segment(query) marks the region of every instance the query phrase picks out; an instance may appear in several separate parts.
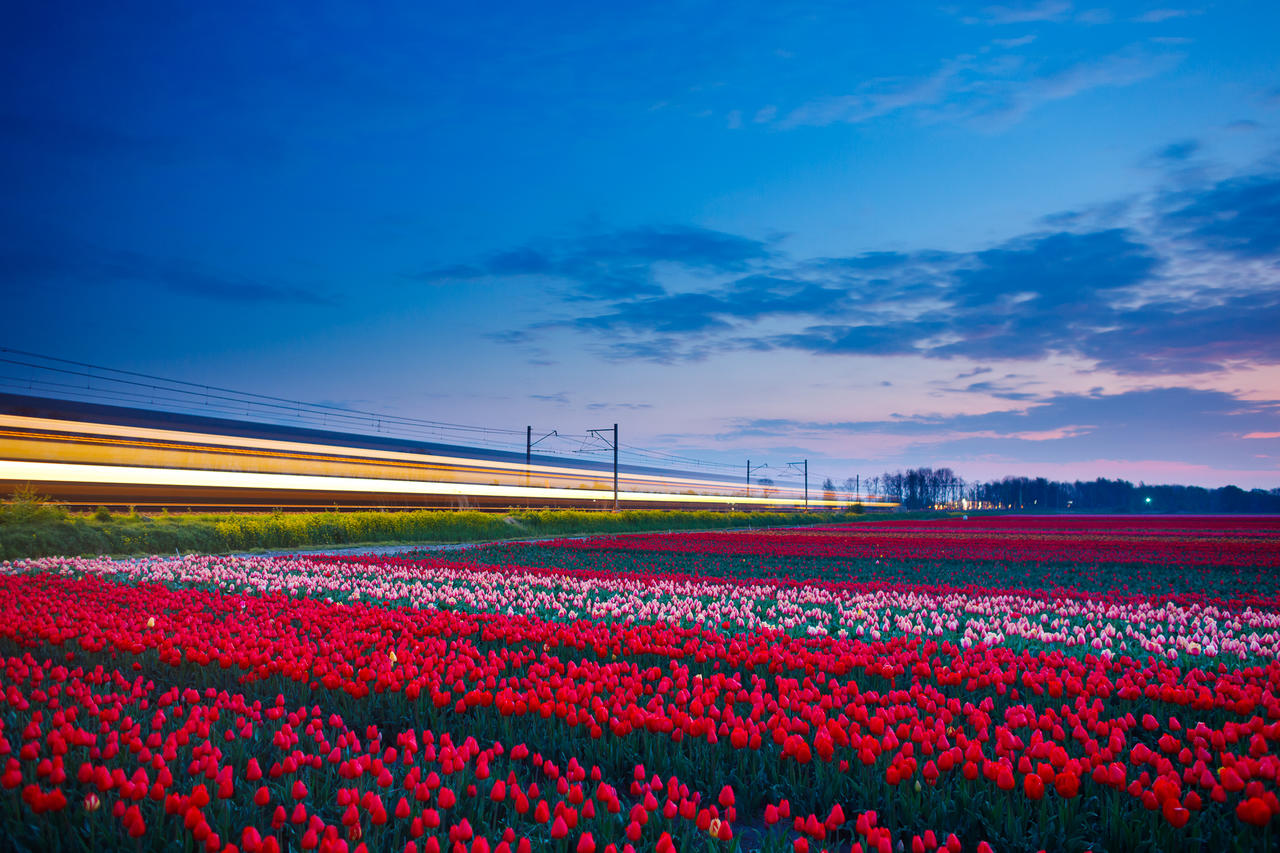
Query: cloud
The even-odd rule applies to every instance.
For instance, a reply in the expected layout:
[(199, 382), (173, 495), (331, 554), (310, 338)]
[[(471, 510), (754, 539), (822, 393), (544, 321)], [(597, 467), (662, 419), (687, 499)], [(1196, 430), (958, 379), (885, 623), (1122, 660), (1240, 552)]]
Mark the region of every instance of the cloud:
[(1005, 5), (994, 5), (983, 8), (980, 15), (964, 18), (965, 23), (982, 23), (990, 25), (1001, 25), (1063, 21), (1067, 19), (1072, 9), (1072, 4), (1066, 0), (1040, 0), (1042, 2)]
[(1126, 229), (1108, 229), (1089, 233), (1061, 232), (1014, 240), (995, 248), (975, 253), (972, 257), (976, 263), (959, 271), (957, 293), (961, 304), (990, 306), (1016, 292), (1030, 296), (1018, 304), (1031, 306), (1032, 310), (1059, 312), (1081, 303), (1091, 303), (1098, 293), (1137, 284), (1148, 277), (1157, 262), (1149, 250)]
[(954, 389), (962, 392), (989, 395), (996, 398), (1017, 401), (1033, 400), (1038, 396), (1034, 393), (1023, 391), (1016, 391), (1010, 386), (988, 381), (971, 383), (963, 389)]
[(1088, 25), (1097, 25), (1110, 23), (1113, 19), (1111, 11), (1107, 9), (1095, 8), (1096, 9), (1084, 10), (1077, 14), (1074, 19), (1075, 22)]
[(186, 293), (220, 301), (248, 303), (276, 303), (322, 305), (334, 304), (332, 299), (308, 288), (227, 277), (207, 271), (189, 262), (177, 259), (161, 260), (150, 259), (135, 255), (123, 255), (113, 264), (111, 278), (118, 281), (136, 281), (161, 287), (175, 292)]
[[(1222, 391), (1169, 387), (1114, 394), (1061, 394), (1019, 411), (960, 416), (942, 421), (950, 428), (959, 430), (990, 429), (1002, 440), (1020, 440), (1017, 434), (1059, 429), (1066, 425), (1089, 425), (1051, 442), (1055, 449), (1042, 451), (1047, 459), (1066, 459), (1090, 453), (1130, 459), (1165, 459), (1191, 463), (1253, 465), (1252, 451), (1238, 443), (1238, 437), (1250, 431), (1273, 429), (1280, 423), (1280, 405), (1275, 401), (1248, 401)], [(970, 450), (984, 451), (986, 442), (964, 439)]]
[(682, 332), (700, 332), (731, 327), (731, 319), (752, 321), (771, 316), (828, 314), (844, 312), (850, 296), (844, 288), (824, 286), (807, 281), (757, 274), (732, 281), (723, 287), (707, 292), (665, 294), (657, 297), (637, 299), (615, 303), (613, 312), (579, 318), (574, 324), (582, 329), (613, 330), (622, 327), (663, 333)]
[(1153, 303), (1115, 315), (1113, 328), (1093, 334), (1080, 342), (1079, 353), (1096, 359), (1101, 367), (1128, 374), (1193, 373), (1216, 371), (1235, 364), (1280, 363), (1280, 292), (1273, 290), (1226, 298), (1216, 303), (1189, 306), (1178, 302)]
[(668, 364), (687, 363), (704, 361), (715, 351), (723, 351), (724, 347), (695, 342), (691, 344), (688, 339), (667, 335), (655, 337), (638, 337), (627, 339), (609, 338), (600, 349), (600, 355), (608, 360), (622, 362), (642, 361), (657, 364)]
[(1112, 55), (1095, 60), (1082, 61), (1057, 70), (1044, 72), (1024, 81), (1007, 81), (985, 98), (977, 98), (977, 105), (969, 107), (970, 115), (984, 120), (989, 127), (999, 128), (1015, 123), (1034, 109), (1046, 103), (1067, 99), (1094, 89), (1129, 86), (1169, 71), (1181, 61), (1182, 55), (1174, 53), (1153, 53), (1141, 46), (1132, 46)]
[(484, 337), (495, 342), (514, 345), (519, 344), (531, 343), (536, 337), (532, 331), (523, 329), (519, 330), (506, 330), (495, 332), (486, 333)]
[(1224, 129), (1235, 132), (1253, 132), (1262, 129), (1262, 124), (1254, 120), (1248, 119), (1240, 119), (1228, 123), (1224, 125)]
[(1159, 23), (1167, 20), (1190, 16), (1191, 13), (1186, 10), (1167, 8), (1161, 8), (1148, 11), (1134, 18), (1134, 21), (1140, 23)]
[(897, 112), (939, 104), (958, 88), (954, 81), (961, 68), (960, 63), (952, 62), (944, 65), (928, 77), (915, 80), (896, 78), (879, 78), (863, 83), (855, 94), (818, 98), (796, 108), (782, 121), (781, 126), (787, 128), (807, 125), (824, 126), (836, 123), (857, 124)]
[(863, 443), (875, 436), (900, 438), (899, 449), (927, 447), (934, 458), (969, 458), (989, 454), (1028, 453), (1016, 448), (1019, 443), (1035, 444), (1035, 455), (1046, 462), (1107, 457), (1121, 459), (1168, 460), (1186, 464), (1231, 465), (1257, 469), (1256, 448), (1241, 441), (1250, 434), (1269, 437), (1280, 425), (1280, 401), (1249, 401), (1226, 392), (1176, 386), (1112, 394), (1086, 393), (1053, 395), (1016, 409), (944, 416), (927, 415), (863, 421), (813, 421), (782, 419), (742, 419), (731, 421), (722, 438), (749, 436), (799, 442), (821, 436), (849, 438)]
[(554, 267), (550, 259), (539, 251), (526, 247), (522, 247), (513, 250), (495, 253), (488, 259), (488, 274), (499, 276), (547, 274), (553, 271)]
[(612, 313), (580, 318), (575, 324), (581, 329), (610, 330), (620, 327), (659, 333), (688, 332), (705, 332), (710, 330), (731, 328), (729, 323), (717, 316), (727, 310), (727, 305), (715, 295), (701, 293), (685, 293), (619, 303)]
[(565, 391), (551, 394), (532, 394), (528, 395), (530, 399), (541, 402), (545, 402), (560, 405), (568, 405), (570, 401)]
[(632, 296), (659, 296), (665, 293), (654, 278), (655, 265), (669, 264), (700, 273), (741, 273), (768, 260), (773, 254), (768, 242), (708, 229), (675, 225), (626, 229), (585, 235), (571, 239), (551, 242), (544, 246), (525, 246), (493, 253), (476, 262), (443, 266), (407, 277), (432, 284), (472, 280), (538, 276), (558, 278), (575, 283), (581, 297), (602, 299)]
[[(1042, 359), (1058, 353), (1080, 357), (1119, 373), (1154, 375), (1210, 372), (1245, 363), (1280, 363), (1280, 293), (1274, 286), (1280, 275), (1264, 276), (1256, 289), (1232, 294), (1213, 289), (1175, 301), (1146, 295), (1163, 281), (1164, 265), (1156, 250), (1128, 229), (1108, 229), (1084, 233), (1060, 232), (1020, 238), (990, 249), (951, 257), (948, 269), (929, 265), (935, 280), (934, 306), (888, 322), (813, 325), (801, 331), (764, 338), (769, 347), (802, 350), (818, 355), (918, 355), (935, 358)], [(971, 390), (1013, 395), (1009, 399), (1023, 399), (1020, 389), (977, 386)], [(897, 275), (915, 276), (913, 258), (899, 258)]]
[[(941, 386), (945, 392), (955, 394), (975, 394), (1013, 401), (1029, 401), (1038, 399), (1043, 396), (1025, 389), (1042, 383), (1024, 375), (1009, 373), (998, 379), (993, 378), (970, 382), (960, 387), (953, 387), (950, 382), (943, 380), (932, 383)], [(959, 381), (993, 373), (991, 368), (980, 367), (967, 372), (958, 374), (953, 381)]]
[(1161, 219), (1163, 226), (1214, 249), (1247, 257), (1273, 256), (1280, 252), (1280, 175), (1271, 174), (1229, 179), (1199, 190), (1182, 193), (1169, 198), (1169, 207)]
[(1113, 314), (1108, 301), (1118, 291), (1138, 285), (1148, 279), (1158, 262), (1147, 247), (1122, 228), (1081, 234), (1062, 232), (1016, 240), (975, 254), (953, 274), (947, 330), (957, 339), (934, 345), (917, 339), (916, 351), (936, 357), (963, 356), (981, 358), (1040, 358), (1054, 351), (1071, 351), (1079, 338), (1106, 326)]
[(333, 299), (323, 292), (307, 287), (225, 275), (186, 259), (154, 257), (131, 251), (102, 249), (86, 244), (46, 236), (28, 239), (12, 234), (14, 242), (0, 246), (0, 279), (11, 285), (36, 285), (53, 284), (76, 287), (123, 287), (142, 285), (218, 301), (249, 304), (272, 303), (307, 305), (333, 305)]
[(1200, 151), (1201, 145), (1199, 141), (1194, 139), (1187, 139), (1171, 143), (1163, 147), (1156, 153), (1155, 158), (1159, 160), (1174, 162), (1184, 162)]
[(653, 405), (649, 403), (606, 403), (594, 402), (587, 405), (585, 408), (590, 411), (628, 410), (632, 411), (652, 409)]
[[(926, 123), (945, 122), (968, 124), (982, 130), (999, 130), (1010, 126), (1041, 105), (1100, 88), (1128, 86), (1166, 72), (1182, 61), (1180, 53), (1152, 50), (1148, 45), (1136, 44), (1106, 56), (1057, 67), (1049, 65), (1028, 66), (1018, 57), (1008, 54), (983, 58), (967, 55), (949, 59), (927, 76), (914, 78), (876, 78), (861, 83), (853, 93), (815, 98), (793, 109), (779, 124), (784, 128), (831, 125), (836, 123), (857, 124), (900, 113)], [(1024, 44), (1026, 38), (1010, 40), (1006, 45)]]
[[(1120, 373), (1152, 375), (1209, 372), (1242, 363), (1280, 363), (1280, 292), (1268, 287), (1234, 293), (1211, 289), (1196, 297), (1174, 301), (1152, 295), (1165, 282), (1167, 262), (1133, 230), (1114, 228), (1082, 232), (1065, 231), (1031, 235), (972, 253), (887, 254), (824, 260), (801, 266), (826, 280), (802, 286), (786, 279), (788, 290), (743, 290), (736, 305), (723, 293), (698, 293), (620, 304), (615, 312), (582, 321), (582, 328), (625, 330), (634, 334), (695, 332), (701, 334), (702, 356), (716, 344), (714, 334), (734, 327), (738, 337), (724, 339), (724, 347), (795, 350), (826, 356), (904, 356), (1036, 361), (1057, 354), (1083, 358)], [(743, 337), (740, 321), (764, 317), (835, 318), (783, 332)], [(1022, 388), (976, 384), (970, 390), (1014, 399), (1028, 398)], [(679, 348), (662, 352), (664, 362), (679, 357)]]
[[(913, 357), (1001, 362), (1069, 357), (1112, 372), (1135, 376), (1191, 375), (1280, 362), (1280, 266), (1280, 180), (1268, 174), (1249, 174), (1193, 185), (1180, 173), (1178, 188), (1096, 212), (1077, 212), (1047, 220), (1053, 227), (969, 252), (931, 250), (865, 252), (842, 257), (790, 259), (772, 244), (718, 232), (645, 229), (581, 239), (570, 248), (497, 252), (482, 264), (485, 270), (623, 270), (651, 286), (605, 297), (572, 319), (550, 320), (493, 339), (522, 344), (553, 327), (588, 334), (603, 358), (672, 364), (732, 352), (790, 351), (830, 357)], [(974, 374), (956, 377), (975, 381), (946, 390), (1027, 402), (1035, 397), (1025, 386)], [(660, 270), (668, 262), (700, 276), (679, 275), (670, 290)], [(1164, 156), (1190, 157), (1195, 145), (1183, 140), (1164, 147)]]
[(945, 327), (940, 323), (916, 323), (845, 325), (822, 325), (810, 326), (801, 332), (774, 336), (767, 339), (768, 345), (780, 349), (797, 349), (820, 355), (877, 355), (881, 356), (919, 354), (920, 350), (919, 339), (936, 334)]

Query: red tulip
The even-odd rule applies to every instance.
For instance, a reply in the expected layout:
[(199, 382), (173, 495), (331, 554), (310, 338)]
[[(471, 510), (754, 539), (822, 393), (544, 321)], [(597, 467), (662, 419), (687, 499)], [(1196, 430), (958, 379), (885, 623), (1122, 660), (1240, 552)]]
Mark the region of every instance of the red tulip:
[(1064, 771), (1057, 774), (1054, 781), (1055, 789), (1060, 796), (1067, 799), (1073, 798), (1077, 795), (1079, 788), (1079, 777), (1072, 773)]
[(1039, 775), (1032, 774), (1024, 777), (1024, 791), (1027, 797), (1034, 801), (1038, 801), (1043, 797), (1045, 789), (1044, 782)]
[(1236, 813), (1240, 820), (1255, 826), (1261, 827), (1265, 826), (1271, 821), (1272, 811), (1265, 801), (1259, 797), (1251, 797), (1240, 802), (1236, 808)]

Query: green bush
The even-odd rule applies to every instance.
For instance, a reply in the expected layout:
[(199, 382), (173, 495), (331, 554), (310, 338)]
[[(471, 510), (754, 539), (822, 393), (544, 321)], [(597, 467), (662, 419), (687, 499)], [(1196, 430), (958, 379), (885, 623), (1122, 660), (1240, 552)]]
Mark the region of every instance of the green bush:
[(64, 508), (52, 503), (50, 498), (39, 494), (28, 484), (15, 490), (8, 502), (0, 505), (0, 524), (13, 524), (44, 523), (66, 519), (69, 515)]

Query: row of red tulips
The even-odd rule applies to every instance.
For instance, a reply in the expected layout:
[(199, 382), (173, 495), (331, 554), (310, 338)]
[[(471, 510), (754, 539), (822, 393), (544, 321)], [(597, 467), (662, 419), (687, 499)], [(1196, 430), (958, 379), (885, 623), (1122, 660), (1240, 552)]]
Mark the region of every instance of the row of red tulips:
[[(579, 853), (631, 853), (637, 845), (663, 851), (679, 849), (670, 829), (681, 827), (714, 842), (733, 842), (737, 813), (734, 789), (725, 785), (713, 799), (670, 776), (664, 780), (637, 764), (623, 786), (609, 785), (598, 765), (587, 767), (572, 756), (561, 765), (520, 743), (509, 749), (497, 742), (482, 750), (475, 738), (401, 729), (392, 742), (374, 725), (360, 734), (316, 705), (291, 708), (281, 694), (268, 703), (209, 689), (160, 690), (151, 682), (99, 667), (87, 672), (26, 655), (1, 659), (11, 719), (23, 720), (21, 758), (13, 757), (8, 737), (0, 726), (1, 790), (21, 790), (20, 801), (37, 820), (8, 823), (16, 846), (111, 847), (112, 834), (132, 840), (131, 848), (160, 847), (176, 832), (210, 852), (274, 853), (292, 846), (307, 850), (485, 851), (527, 853), (537, 845), (572, 849)], [(848, 817), (838, 803), (823, 816), (795, 814), (790, 848), (801, 852), (830, 838), (851, 836), (854, 850), (894, 850), (894, 836), (873, 810)], [(765, 847), (787, 841), (775, 826), (793, 817), (786, 799), (764, 808)], [(911, 838), (912, 851), (964, 849), (957, 836), (928, 830)], [(604, 843), (596, 839), (620, 833), (625, 841)]]
[[(737, 789), (751, 820), (767, 820), (770, 791), (816, 814), (844, 802), (853, 812), (878, 805), (883, 826), (898, 839), (948, 826), (969, 843), (984, 835), (1013, 846), (1057, 844), (1065, 850), (1150, 837), (1163, 846), (1195, 846), (1210, 838), (1263, 840), (1279, 812), (1280, 665), (1184, 670), (1157, 659), (1107, 658), (917, 641), (803, 640), (768, 631), (734, 636), (661, 624), (552, 623), (526, 616), (342, 605), (278, 596), (233, 595), (37, 575), (0, 577), (0, 641), (100, 662), (122, 654), (156, 677), (170, 671), (192, 687), (278, 691), (293, 705), (317, 696), (345, 719), (391, 724), (396, 730), (489, 732), (502, 742), (539, 743), (546, 754), (587, 754), (610, 775), (639, 763), (697, 782), (703, 790)], [(622, 844), (630, 826), (605, 823), (591, 839)], [(789, 827), (796, 839), (821, 839), (812, 820)], [(42, 750), (23, 756), (16, 761), (41, 776)], [(254, 729), (249, 717), (221, 735), (229, 742)], [(668, 830), (681, 846), (699, 835), (696, 826)], [(9, 707), (31, 701), (12, 692), (16, 677), (5, 671)], [(482, 813), (471, 825), (494, 826)]]
[[(645, 551), (635, 543), (621, 548), (569, 548), (551, 543), (505, 543), (468, 549), (464, 558), (484, 567), (516, 566), (525, 571), (542, 570), (555, 574), (578, 573), (583, 577), (713, 579), (750, 585), (765, 579), (772, 584), (831, 589), (957, 591), (980, 594), (1028, 594), (1093, 599), (1220, 605), (1238, 611), (1250, 608), (1280, 611), (1280, 573), (1268, 568), (1207, 566), (1126, 565), (1122, 570), (1107, 564), (1014, 563), (953, 558), (928, 560), (816, 556), (804, 553), (790, 556), (662, 550)], [(388, 564), (414, 563), (430, 555), (419, 552), (402, 558), (403, 563), (387, 558)]]
[(673, 847), (672, 830), (685, 823), (687, 830), (730, 841), (735, 813), (733, 790), (722, 788), (717, 802), (674, 778), (649, 777), (637, 766), (632, 783), (619, 789), (603, 779), (601, 769), (570, 758), (562, 764), (519, 743), (509, 748), (496, 741), (483, 750), (474, 737), (456, 738), (428, 730), (398, 729), (392, 739), (374, 725), (359, 733), (318, 706), (288, 706), (283, 695), (268, 703), (210, 689), (160, 689), (140, 677), (128, 678), (117, 670), (69, 668), (27, 655), (3, 659), (8, 725), (0, 729), (0, 756), (6, 761), (0, 787), (16, 793), (36, 823), (16, 813), (5, 824), (14, 841), (37, 848), (57, 839), (59, 846), (96, 849), (124, 835), (159, 850), (174, 833), (185, 834), (212, 853), (239, 847), (249, 853), (272, 853), (283, 848), (320, 849), (466, 850), (522, 853), (563, 840), (579, 853), (630, 851), (634, 846)]
[(1238, 539), (1204, 539), (1166, 538), (1134, 542), (1131, 538), (1085, 539), (1023, 535), (1014, 537), (991, 533), (963, 534), (948, 531), (946, 535), (923, 536), (914, 531), (865, 530), (858, 536), (836, 533), (799, 536), (780, 533), (707, 532), (694, 534), (635, 534), (554, 541), (556, 547), (592, 550), (628, 549), (777, 557), (811, 556), (839, 558), (906, 560), (993, 560), (1015, 562), (1149, 563), (1159, 565), (1202, 566), (1280, 566), (1280, 544)]
[[(1095, 536), (1113, 537), (1124, 536), (1144, 538), (1157, 537), (1250, 537), (1273, 538), (1280, 536), (1280, 518), (1273, 516), (1248, 516), (1114, 515), (978, 515), (929, 520), (889, 519), (860, 523), (873, 525), (878, 529), (931, 533), (945, 530), (995, 532), (1013, 535), (1032, 533), (1039, 536), (1054, 535), (1076, 538)], [(816, 525), (811, 527), (785, 529), (789, 534), (801, 535), (834, 531), (855, 532), (851, 525)]]
[(1060, 594), (1097, 593), (1149, 596), (1180, 602), (1224, 602), (1235, 608), (1253, 607), (1280, 611), (1280, 575), (1273, 570), (1280, 560), (1280, 520), (1255, 518), (1120, 518), (1088, 520), (1077, 517), (1023, 517), (926, 521), (877, 521), (842, 526), (696, 534), (648, 534), (486, 546), (468, 551), (469, 559), (485, 564), (537, 566), (656, 575), (684, 575), (752, 579), (850, 582), (870, 584), (949, 586), (975, 590), (1049, 591)]
[(1189, 529), (1155, 525), (1149, 528), (1127, 521), (1125, 528), (1087, 530), (1055, 517), (999, 523), (986, 521), (870, 522), (814, 529), (674, 534), (638, 534), (555, 541), (553, 546), (569, 549), (630, 549), (704, 554), (904, 560), (938, 560), (1084, 563), (1264, 567), (1280, 567), (1280, 521), (1265, 520), (1243, 525), (1240, 521), (1204, 522)]

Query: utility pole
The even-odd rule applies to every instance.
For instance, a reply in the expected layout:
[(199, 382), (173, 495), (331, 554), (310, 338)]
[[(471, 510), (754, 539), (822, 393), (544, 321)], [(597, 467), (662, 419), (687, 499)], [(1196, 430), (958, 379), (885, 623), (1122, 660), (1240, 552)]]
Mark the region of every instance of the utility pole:
[[(613, 439), (611, 445), (613, 452), (613, 480), (614, 502), (614, 511), (617, 512), (619, 508), (618, 489), (618, 425), (616, 422), (612, 428)], [(608, 440), (603, 437), (600, 433), (611, 431), (607, 428), (591, 429), (586, 431), (592, 435), (609, 444)]]
[(746, 496), (750, 498), (750, 478), (753, 471), (768, 467), (765, 463), (758, 465), (753, 468), (749, 459), (748, 458), (746, 465)]
[(530, 424), (526, 431), (526, 485), (529, 484), (531, 473), (531, 455), (532, 447), (546, 439), (558, 435), (557, 431), (553, 430), (536, 441), (532, 439), (532, 428)]
[(809, 508), (808, 489), (808, 469), (807, 458), (801, 462), (797, 462), (787, 463), (787, 466), (799, 469), (803, 466), (804, 478), (804, 504), (806, 512)]

